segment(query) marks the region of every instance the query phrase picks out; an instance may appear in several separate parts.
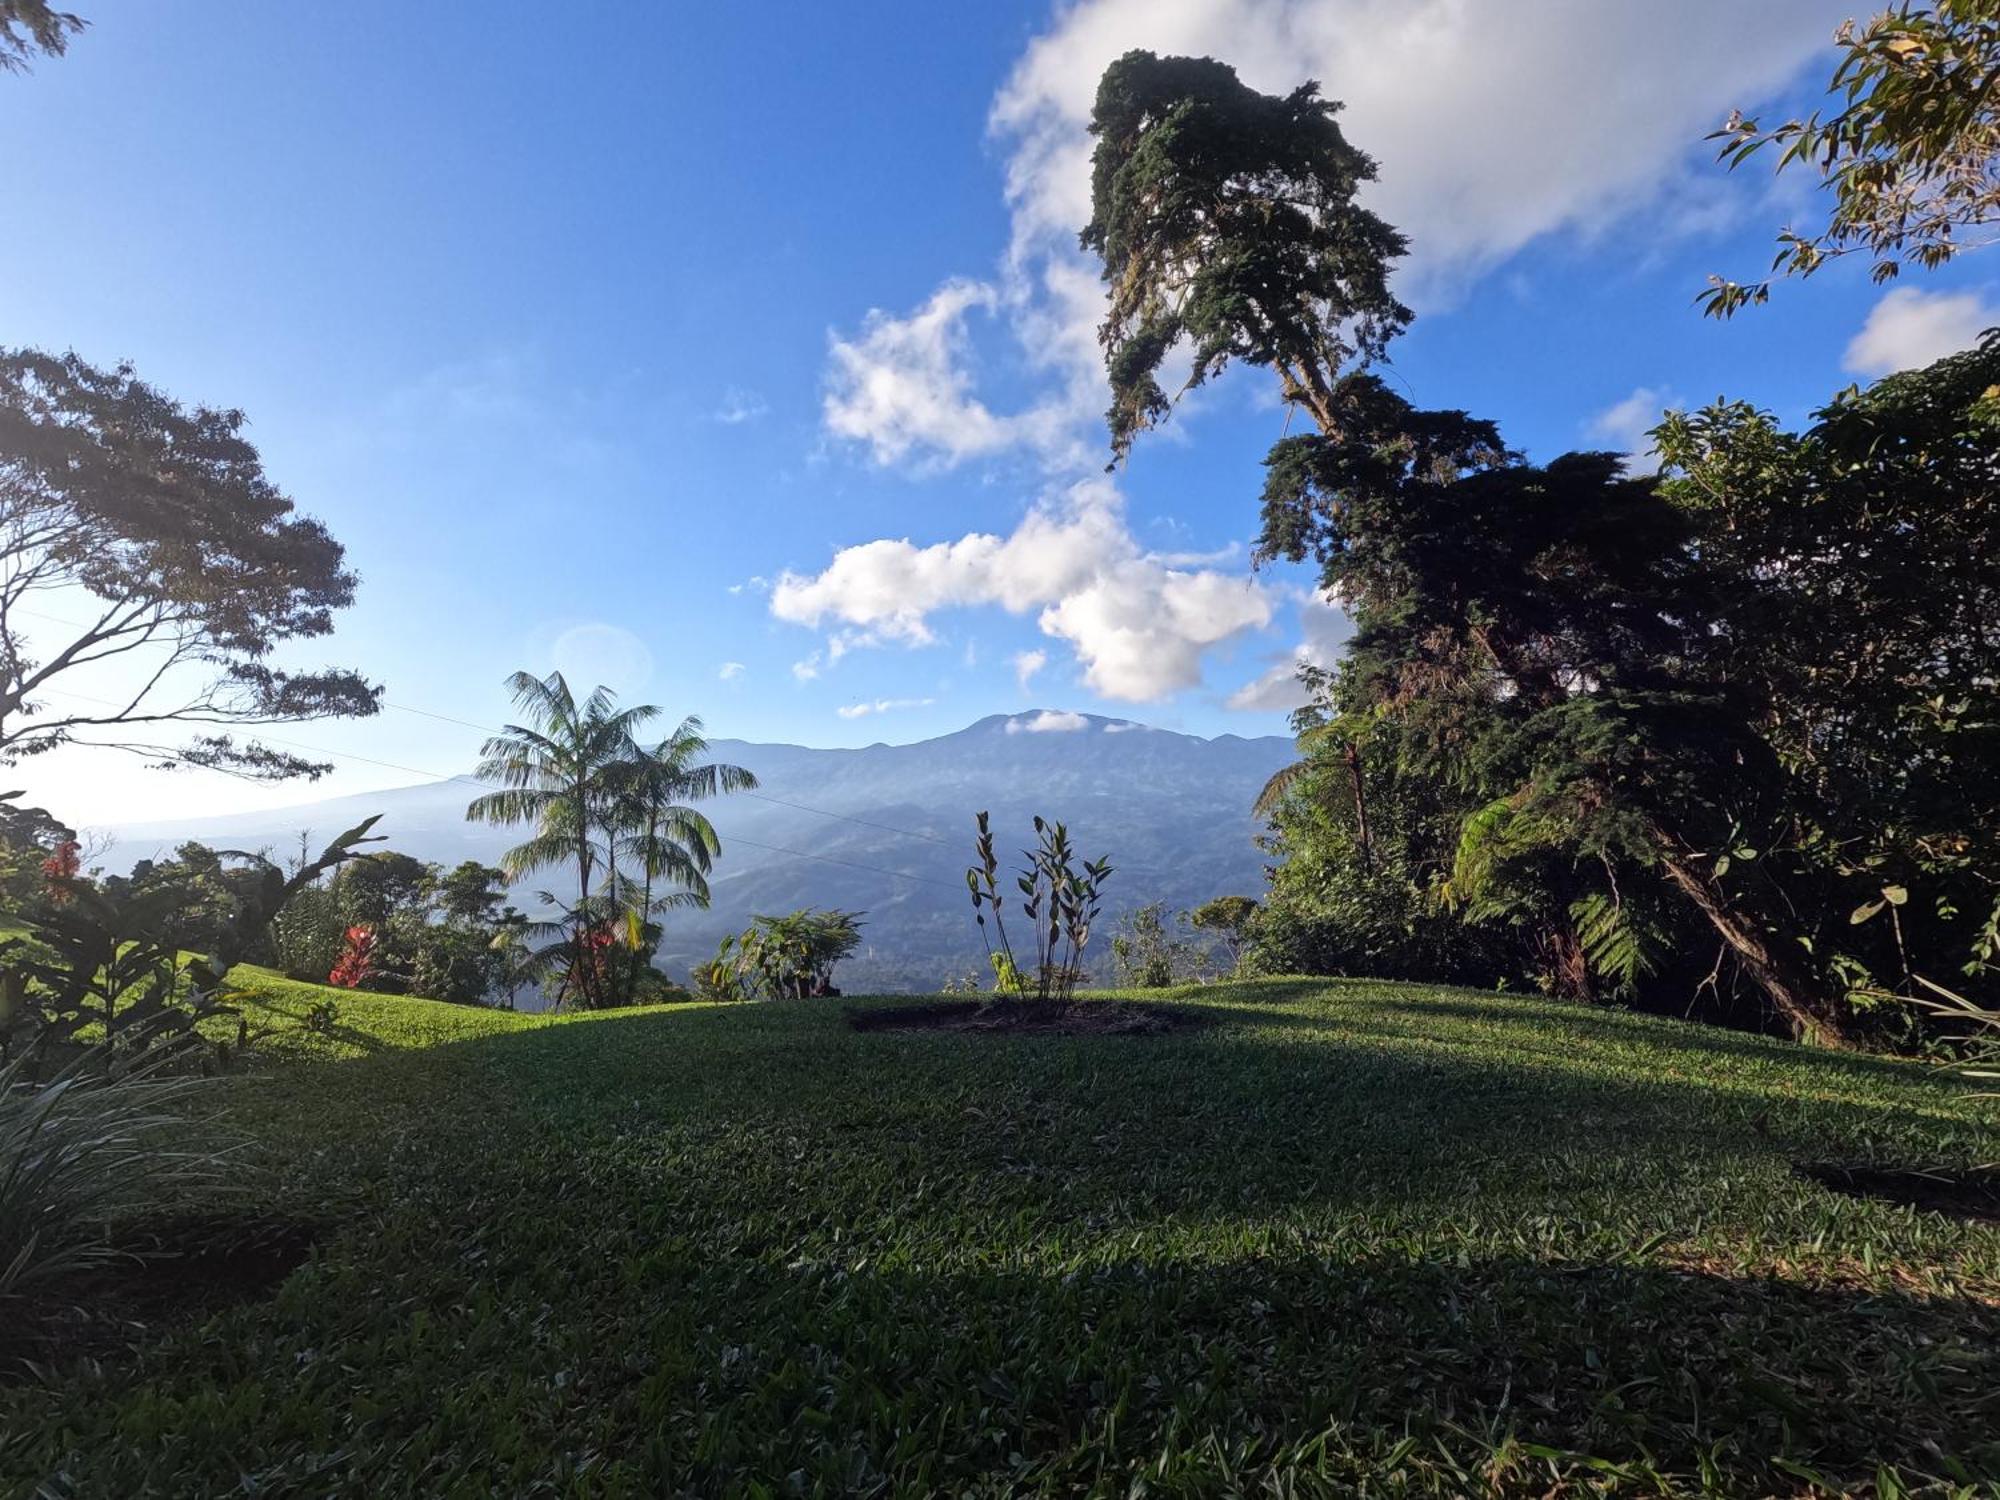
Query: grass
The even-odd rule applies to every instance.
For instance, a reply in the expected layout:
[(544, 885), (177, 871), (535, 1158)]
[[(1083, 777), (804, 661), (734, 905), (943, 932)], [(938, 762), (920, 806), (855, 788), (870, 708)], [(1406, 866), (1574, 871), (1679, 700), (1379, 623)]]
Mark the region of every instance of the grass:
[[(2000, 1230), (1834, 1194), (1792, 1172), (1799, 1159), (1968, 1167), (2000, 1156), (1990, 1109), (1937, 1072), (1611, 1012), (1385, 983), (1277, 981), (1181, 993), (1214, 1024), (1172, 1036), (1062, 1039), (850, 1032), (834, 1003), (688, 1008), (553, 1020), (346, 994), (334, 1035), (273, 1037), (274, 1064), (228, 1083), (236, 1124), (261, 1140), (272, 1175), (269, 1209), (326, 1225), (312, 1259), (268, 1299), (154, 1328), (131, 1355), (0, 1391), (0, 1487), (68, 1494), (654, 1495), (664, 1493), (1623, 1493), (1989, 1492), (2000, 1467)], [(280, 1025), (323, 992), (251, 974), (264, 1024)]]

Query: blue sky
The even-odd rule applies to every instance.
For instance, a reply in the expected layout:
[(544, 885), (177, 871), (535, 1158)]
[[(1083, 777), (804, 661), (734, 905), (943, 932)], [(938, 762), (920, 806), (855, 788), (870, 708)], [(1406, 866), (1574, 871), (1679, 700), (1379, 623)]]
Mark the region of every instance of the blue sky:
[[(1843, 266), (1724, 326), (1692, 305), (1708, 272), (1755, 273), (1778, 226), (1811, 204), (1761, 171), (1721, 175), (1700, 137), (1732, 107), (1799, 103), (1826, 73), (1843, 4), (1550, 0), (1499, 8), (1430, 0), (1086, 0), (1073, 6), (282, 6), (99, 4), (69, 55), (0, 82), (0, 128), (11, 145), (0, 257), (0, 340), (124, 359), (178, 397), (244, 408), (272, 475), (348, 545), (363, 591), (318, 658), (362, 667), (402, 708), (497, 724), (507, 672), (560, 666), (740, 737), (835, 745), (918, 738), (1031, 704), (1111, 713), (1205, 734), (1282, 732), (1292, 664), (1337, 650), (1339, 624), (1293, 571), (1249, 572), (1261, 454), (1284, 424), (1261, 371), (1234, 371), (1107, 477), (1090, 337), (1096, 288), (1073, 252), (1088, 93), (1104, 62), (1128, 46), (1215, 54), (1272, 90), (1317, 75), (1383, 173), (1373, 202), (1414, 239), (1402, 285), (1420, 317), (1394, 351), (1394, 374), (1419, 401), (1492, 415), (1530, 453), (1632, 445), (1663, 405), (1741, 395), (1797, 419), (1845, 382), (1940, 354), (1997, 318), (1990, 271), (1971, 262), (1887, 293)], [(169, 816), (400, 783), (470, 763), (476, 731), (395, 710), (367, 723), (299, 725), (280, 734), (348, 758), (321, 788), (261, 789), (77, 750), (18, 767), (14, 779), (76, 822)]]

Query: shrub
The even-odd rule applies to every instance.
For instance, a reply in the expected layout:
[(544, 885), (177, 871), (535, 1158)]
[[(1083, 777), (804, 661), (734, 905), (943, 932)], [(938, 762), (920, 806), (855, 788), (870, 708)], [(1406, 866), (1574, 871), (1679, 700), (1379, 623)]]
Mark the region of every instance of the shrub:
[(714, 960), (696, 966), (691, 974), (698, 998), (718, 1000), (818, 998), (840, 994), (831, 982), (833, 968), (859, 945), (863, 913), (805, 908), (780, 916), (755, 916), (751, 927), (740, 934), (724, 938)]
[(65, 1285), (120, 1258), (105, 1232), (113, 1215), (150, 1207), (179, 1206), (189, 1192), (219, 1187), (226, 1177), (223, 1154), (176, 1143), (188, 1128), (185, 1106), (208, 1081), (193, 1077), (167, 1077), (152, 1071), (109, 1073), (101, 1053), (84, 1054), (41, 1082), (34, 1077), (32, 1055), (23, 1053), (0, 1065), (0, 1328), (18, 1334), (30, 1304), (45, 1305)]
[(1111, 948), (1118, 981), (1123, 986), (1137, 988), (1165, 988), (1193, 977), (1199, 956), (1193, 945), (1175, 935), (1164, 903), (1155, 902), (1122, 914), (1111, 939)]
[[(1082, 960), (1099, 907), (1101, 886), (1113, 871), (1107, 860), (1078, 862), (1064, 824), (1034, 817), (1037, 845), (1016, 878), (1021, 911), (1033, 936), (1033, 969), (1023, 971), (1005, 928), (999, 869), (987, 812), (977, 813), (976, 864), (966, 870), (966, 883), (1003, 992), (1043, 1001), (1067, 999), (1082, 974)], [(994, 918), (990, 930), (986, 919), (989, 910)]]

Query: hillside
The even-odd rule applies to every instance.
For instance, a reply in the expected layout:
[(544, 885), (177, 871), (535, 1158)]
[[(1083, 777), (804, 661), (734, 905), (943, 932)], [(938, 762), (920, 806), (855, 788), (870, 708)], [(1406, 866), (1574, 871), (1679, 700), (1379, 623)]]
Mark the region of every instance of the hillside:
[[(834, 905), (868, 912), (865, 946), (839, 973), (850, 990), (926, 991), (985, 962), (963, 883), (976, 811), (990, 810), (1005, 850), (1032, 842), (1031, 819), (1037, 813), (1067, 821), (1085, 853), (1110, 856), (1117, 872), (1107, 890), (1106, 917), (1154, 900), (1185, 909), (1222, 893), (1256, 893), (1264, 882), (1250, 805), (1268, 777), (1295, 754), (1287, 738), (1196, 737), (1095, 716), (1037, 711), (987, 717), (957, 733), (913, 744), (830, 750), (720, 739), (712, 757), (745, 765), (761, 778), (760, 795), (732, 797), (705, 805), (725, 842), (710, 911), (672, 913), (660, 954), (663, 966), (678, 976), (756, 913)], [(234, 817), (110, 828), (106, 867), (120, 870), (189, 838), (236, 847), (290, 850), (304, 828), (324, 837), (379, 811), (390, 846), (431, 861), (494, 860), (519, 834), (464, 821), (465, 804), (481, 787), (454, 780)], [(553, 871), (516, 894), (530, 908), (539, 889), (561, 887)]]
[[(2000, 1230), (1828, 1191), (1794, 1165), (1862, 1160), (1961, 1168), (2000, 1154), (1989, 1113), (1938, 1072), (1612, 1012), (1464, 992), (1356, 982), (1272, 981), (1176, 994), (1207, 1026), (1170, 1036), (1045, 1039), (853, 1032), (836, 1004), (700, 1007), (552, 1020), (346, 995), (336, 1033), (265, 1048), (282, 1060), (220, 1086), (261, 1167), (253, 1204), (220, 1207), (315, 1240), (307, 1260), (260, 1299), (195, 1313), (149, 1310), (141, 1350), (0, 1390), (0, 1493), (185, 1494), (1128, 1493), (1691, 1494), (1823, 1493), (2000, 1475)], [(247, 972), (255, 1026), (284, 1025), (324, 992)]]

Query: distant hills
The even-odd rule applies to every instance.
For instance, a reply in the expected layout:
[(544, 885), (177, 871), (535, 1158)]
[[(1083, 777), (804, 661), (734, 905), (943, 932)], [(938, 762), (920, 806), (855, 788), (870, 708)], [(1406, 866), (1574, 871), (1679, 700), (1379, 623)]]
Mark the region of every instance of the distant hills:
[[(660, 960), (677, 978), (753, 915), (817, 905), (866, 911), (865, 946), (836, 976), (848, 990), (930, 990), (952, 975), (985, 970), (984, 952), (964, 883), (976, 811), (990, 810), (1000, 847), (1013, 852), (1031, 843), (1033, 814), (1065, 820), (1083, 854), (1112, 860), (1102, 933), (1118, 911), (1157, 900), (1182, 909), (1224, 893), (1260, 894), (1264, 874), (1250, 805), (1268, 777), (1295, 756), (1292, 740), (1277, 736), (1199, 738), (1123, 720), (1052, 710), (986, 717), (958, 732), (911, 744), (833, 750), (717, 739), (712, 756), (748, 767), (760, 777), (761, 791), (704, 804), (724, 841), (709, 910), (668, 913)], [(302, 829), (326, 838), (376, 812), (390, 846), (429, 861), (494, 861), (519, 833), (464, 821), (465, 804), (482, 789), (467, 779), (453, 779), (236, 816), (111, 827), (104, 864), (118, 870), (186, 840), (288, 853)], [(552, 871), (517, 892), (517, 903), (532, 909), (535, 890), (561, 888)]]

